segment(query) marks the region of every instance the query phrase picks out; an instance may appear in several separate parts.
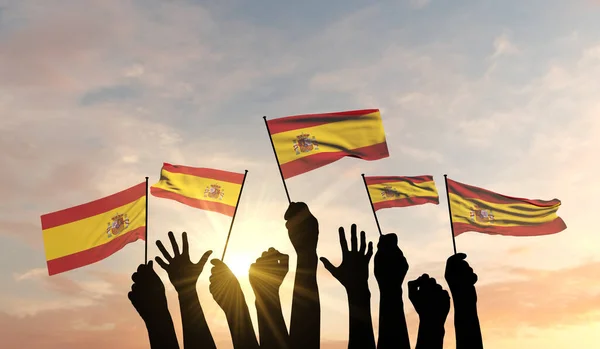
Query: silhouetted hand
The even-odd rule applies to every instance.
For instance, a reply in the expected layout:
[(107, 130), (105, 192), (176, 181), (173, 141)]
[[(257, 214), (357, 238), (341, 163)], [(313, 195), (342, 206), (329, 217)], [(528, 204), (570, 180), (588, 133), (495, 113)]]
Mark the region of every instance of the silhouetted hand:
[(315, 253), (318, 240), (319, 228), (317, 219), (312, 215), (308, 207), (305, 203), (299, 202), (298, 203), (292, 202), (285, 213), (284, 217), (290, 240), (297, 254)]
[(279, 292), (279, 289), (289, 269), (289, 256), (280, 252), (273, 248), (269, 248), (269, 250), (262, 253), (262, 256), (256, 260), (256, 262), (251, 265), (249, 271), (249, 280), (254, 292), (259, 295), (269, 297)]
[(474, 286), (478, 280), (478, 277), (465, 259), (467, 256), (463, 253), (458, 253), (448, 258), (445, 273), (445, 278), (452, 293), (454, 299), (459, 298), (462, 300), (477, 302), (477, 297)]
[(400, 291), (403, 282), (407, 273), (409, 266), (406, 259), (397, 244), (397, 236), (394, 234), (381, 235), (377, 247), (377, 251), (374, 258), (374, 273), (381, 290), (385, 290), (392, 289)]
[(144, 321), (148, 322), (157, 315), (157, 312), (162, 311), (164, 306), (166, 306), (166, 298), (164, 286), (160, 278), (153, 269), (153, 264), (151, 260), (147, 265), (143, 264), (139, 265), (138, 269), (132, 276), (133, 283), (131, 290), (128, 294), (128, 297), (135, 308)]
[(421, 322), (425, 322), (444, 325), (450, 308), (450, 297), (447, 291), (443, 289), (441, 285), (437, 284), (435, 278), (431, 278), (426, 274), (424, 274), (415, 280), (408, 282), (409, 293), (409, 297), (416, 311), (419, 315)]
[(245, 302), (243, 294), (239, 282), (227, 265), (218, 259), (214, 259), (210, 261), (213, 266), (211, 270), (211, 275), (209, 279), (210, 283), (209, 290), (217, 304), (228, 314), (234, 311), (241, 302)]
[(169, 254), (160, 240), (155, 241), (157, 246), (166, 260), (166, 262), (160, 257), (155, 258), (156, 262), (167, 272), (170, 280), (177, 292), (182, 292), (189, 289), (195, 289), (197, 282), (206, 262), (212, 251), (205, 252), (198, 263), (191, 262), (189, 252), (189, 245), (186, 231), (182, 235), (182, 251), (180, 252), (173, 233), (169, 231), (168, 236), (174, 252), (174, 257)]
[(372, 242), (369, 242), (368, 249), (365, 255), (366, 245), (365, 231), (361, 231), (360, 236), (360, 249), (358, 249), (357, 242), (357, 228), (356, 224), (352, 224), (351, 229), (351, 250), (348, 249), (344, 228), (340, 226), (339, 231), (340, 244), (342, 251), (342, 262), (340, 266), (334, 267), (330, 261), (324, 257), (320, 258), (327, 270), (345, 287), (348, 292), (368, 290), (368, 278), (369, 274), (368, 267), (371, 258), (373, 254)]

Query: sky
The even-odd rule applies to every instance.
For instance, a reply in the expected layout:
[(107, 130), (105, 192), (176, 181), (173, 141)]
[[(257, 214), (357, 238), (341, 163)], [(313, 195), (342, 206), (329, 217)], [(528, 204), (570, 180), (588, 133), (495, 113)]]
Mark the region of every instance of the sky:
[[(524, 347), (555, 349), (592, 346), (600, 341), (600, 259), (595, 204), (600, 194), (598, 152), (600, 148), (600, 3), (596, 0), (504, 0), (391, 0), (377, 1), (345, 0), (284, 2), (272, 0), (86, 0), (0, 0), (0, 209), (0, 336), (3, 348), (148, 348), (144, 325), (127, 299), (131, 275), (143, 260), (144, 244), (140, 240), (100, 263), (51, 277), (47, 274), (39, 216), (96, 199), (142, 182), (145, 176), (157, 183), (163, 162), (249, 173), (225, 260), (239, 277), (256, 326), (254, 298), (246, 276), (249, 265), (271, 246), (290, 255), (290, 269), (281, 290), (285, 319), (289, 321), (296, 258), (282, 219), (288, 205), (262, 117), (275, 118), (289, 115), (380, 108), (391, 157), (372, 162), (349, 158), (286, 181), (293, 201), (305, 201), (320, 222), (318, 255), (340, 262), (337, 228), (355, 223), (376, 243), (378, 233), (360, 175), (433, 175), (440, 193), (444, 194), (443, 176), (512, 196), (563, 201), (558, 213), (569, 227), (561, 234), (523, 239), (465, 232), (455, 241), (479, 276), (478, 303), (485, 344), (488, 349)], [(445, 196), (439, 204), (378, 211), (383, 231), (396, 233), (410, 265), (407, 281), (427, 272), (447, 288), (442, 272), (452, 247)], [(189, 233), (193, 259), (210, 249), (220, 256), (230, 221), (226, 216), (191, 208), (172, 201), (151, 197), (149, 211), (149, 256), (158, 255), (154, 240), (165, 239), (168, 231)], [(320, 264), (318, 277), (322, 306), (322, 349), (346, 348), (347, 309), (344, 289)], [(209, 325), (220, 348), (231, 348), (225, 317), (208, 292), (209, 268), (205, 269), (197, 286)], [(157, 271), (165, 283), (180, 341), (181, 329), (176, 295), (163, 270)], [(419, 320), (405, 294), (405, 308), (414, 345)], [(379, 292), (371, 274), (372, 310), (376, 334)], [(451, 312), (446, 325), (445, 348), (455, 348)]]

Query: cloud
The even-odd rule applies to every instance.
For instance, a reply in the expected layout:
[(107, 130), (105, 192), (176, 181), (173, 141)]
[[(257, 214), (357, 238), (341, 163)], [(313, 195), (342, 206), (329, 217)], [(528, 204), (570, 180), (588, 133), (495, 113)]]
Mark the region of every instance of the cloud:
[(426, 7), (430, 4), (431, 0), (410, 0), (410, 3), (411, 7), (418, 9), (420, 9)]
[(507, 34), (503, 34), (495, 38), (494, 43), (494, 51), (491, 57), (493, 58), (497, 58), (501, 56), (510, 55), (520, 52), (517, 48), (509, 38)]

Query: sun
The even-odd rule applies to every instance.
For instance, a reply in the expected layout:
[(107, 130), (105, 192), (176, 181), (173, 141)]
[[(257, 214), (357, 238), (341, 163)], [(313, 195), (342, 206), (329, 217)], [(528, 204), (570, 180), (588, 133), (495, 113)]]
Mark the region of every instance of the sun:
[(240, 278), (241, 277), (248, 277), (249, 268), (253, 261), (251, 257), (243, 254), (232, 254), (225, 256), (225, 263), (230, 269), (236, 277)]

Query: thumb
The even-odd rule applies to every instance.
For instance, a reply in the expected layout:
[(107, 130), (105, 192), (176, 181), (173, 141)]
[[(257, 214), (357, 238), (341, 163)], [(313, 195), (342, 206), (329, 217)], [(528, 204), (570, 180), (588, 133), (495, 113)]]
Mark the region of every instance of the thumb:
[(212, 253), (214, 251), (210, 250), (205, 252), (198, 263), (195, 264), (200, 268), (203, 268), (207, 261), (209, 257)]
[(153, 260), (149, 260), (151, 261), (148, 261), (147, 266), (151, 269), (153, 269)]
[(337, 268), (333, 266), (333, 265), (327, 258), (323, 257), (321, 257), (320, 260), (323, 264), (326, 270), (327, 269), (335, 278), (335, 276), (337, 269)]

